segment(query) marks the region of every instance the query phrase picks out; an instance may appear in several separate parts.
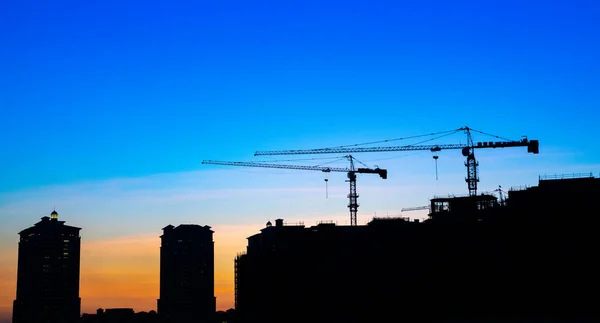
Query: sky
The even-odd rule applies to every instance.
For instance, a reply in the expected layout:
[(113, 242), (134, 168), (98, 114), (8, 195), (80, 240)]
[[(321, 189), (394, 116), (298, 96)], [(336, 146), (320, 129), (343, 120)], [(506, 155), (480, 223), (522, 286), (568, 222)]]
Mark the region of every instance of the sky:
[[(155, 309), (158, 296), (159, 236), (164, 225), (187, 223), (210, 225), (215, 231), (216, 296), (218, 309), (233, 308), (233, 258), (246, 247), (246, 237), (259, 232), (266, 222), (278, 218), (312, 225), (324, 219), (348, 225), (346, 174), (243, 167), (203, 165), (201, 160), (252, 161), (270, 160), (285, 164), (349, 166), (346, 160), (334, 162), (329, 155), (253, 156), (256, 150), (319, 148), (387, 140), (456, 129), (464, 126), (518, 141), (523, 135), (540, 140), (540, 155), (528, 154), (523, 147), (477, 151), (482, 190), (536, 185), (540, 174), (600, 172), (598, 133), (600, 90), (600, 26), (598, 1), (305, 1), (45, 1), (11, 0), (0, 2), (0, 115), (1, 119), (0, 198), (0, 323), (10, 319), (15, 290), (18, 233), (51, 212), (54, 206), (67, 224), (82, 228), (81, 286), (82, 312), (94, 312), (96, 308), (131, 307), (138, 311)], [(376, 216), (398, 216), (402, 207), (426, 205), (434, 195), (467, 194), (464, 161), (459, 150), (440, 151), (436, 170), (431, 152), (362, 153), (353, 156), (363, 163), (388, 169), (389, 179), (383, 180), (374, 175), (359, 175), (359, 225)], [(426, 143), (465, 143), (465, 135), (460, 133)], [(378, 145), (412, 144), (430, 137), (385, 142)], [(499, 140), (474, 132), (474, 140), (493, 141)], [(423, 217), (422, 211), (409, 216)]]

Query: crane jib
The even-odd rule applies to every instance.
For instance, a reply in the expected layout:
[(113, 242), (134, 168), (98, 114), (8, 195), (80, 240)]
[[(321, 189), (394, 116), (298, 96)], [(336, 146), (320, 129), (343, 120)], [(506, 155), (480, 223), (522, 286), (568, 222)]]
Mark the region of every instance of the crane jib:
[(480, 142), (472, 145), (460, 144), (421, 145), (390, 146), (384, 147), (364, 147), (342, 148), (309, 149), (301, 150), (286, 150), (264, 151), (257, 151), (254, 156), (265, 155), (283, 155), (306, 154), (334, 154), (355, 153), (378, 152), (409, 151), (424, 151), (428, 150), (434, 152), (451, 149), (465, 149), (494, 148), (517, 147), (528, 147), (528, 152), (536, 154), (539, 152), (539, 140), (529, 140), (526, 138), (519, 141)]
[(339, 172), (346, 172), (348, 176), (350, 185), (349, 203), (348, 206), (350, 210), (350, 226), (357, 226), (357, 210), (359, 205), (357, 201), (358, 195), (356, 192), (356, 173), (377, 174), (383, 179), (387, 179), (387, 170), (376, 167), (375, 169), (363, 168), (354, 169), (353, 159), (352, 155), (344, 156), (350, 160), (350, 168), (341, 168), (321, 166), (288, 165), (259, 162), (239, 162), (225, 161), (203, 160), (201, 164), (207, 164), (233, 166), (261, 167), (268, 168), (290, 169), (297, 170), (312, 170), (326, 172), (330, 172), (334, 171)]

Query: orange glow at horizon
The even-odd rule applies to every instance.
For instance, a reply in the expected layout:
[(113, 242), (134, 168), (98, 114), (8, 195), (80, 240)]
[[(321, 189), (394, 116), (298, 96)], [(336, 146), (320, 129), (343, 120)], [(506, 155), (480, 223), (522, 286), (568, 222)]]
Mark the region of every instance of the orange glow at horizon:
[[(156, 304), (159, 297), (160, 252), (160, 232), (157, 233), (115, 238), (101, 241), (86, 241), (83, 234), (81, 248), (81, 267), (80, 296), (82, 300), (81, 313), (95, 313), (98, 308), (132, 308), (136, 311), (145, 311), (156, 310)], [(226, 310), (234, 307), (234, 258), (236, 254), (245, 250), (247, 237), (258, 232), (259, 225), (213, 227), (215, 246), (215, 295), (217, 299), (217, 310)], [(0, 316), (12, 315), (12, 303), (16, 295), (17, 244), (0, 249)]]

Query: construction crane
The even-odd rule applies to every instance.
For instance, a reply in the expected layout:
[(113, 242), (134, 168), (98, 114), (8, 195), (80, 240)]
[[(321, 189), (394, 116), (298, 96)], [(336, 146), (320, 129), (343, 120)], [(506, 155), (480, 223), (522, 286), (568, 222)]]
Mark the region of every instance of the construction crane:
[[(254, 156), (265, 155), (281, 155), (304, 154), (340, 154), (353, 153), (376, 152), (387, 152), (404, 151), (427, 150), (436, 153), (442, 150), (451, 149), (461, 149), (463, 155), (466, 159), (465, 165), (467, 169), (467, 176), (465, 179), (468, 185), (469, 196), (477, 195), (477, 183), (479, 182), (478, 171), (478, 164), (474, 153), (475, 149), (490, 148), (527, 147), (527, 153), (539, 154), (539, 140), (530, 140), (525, 137), (518, 141), (508, 140), (498, 136), (492, 135), (467, 127), (463, 127), (454, 130), (430, 134), (428, 135), (433, 135), (445, 133), (444, 136), (461, 131), (465, 132), (467, 139), (466, 144), (419, 145), (390, 146), (386, 147), (353, 147), (343, 146), (330, 148), (294, 150), (257, 151)], [(471, 132), (476, 132), (497, 138), (505, 139), (507, 141), (485, 142), (480, 142), (474, 143), (472, 137)], [(396, 140), (409, 138), (393, 139)], [(414, 136), (413, 138), (421, 136)], [(386, 140), (385, 142), (392, 140)]]
[(356, 174), (378, 174), (383, 179), (387, 179), (387, 170), (377, 167), (373, 169), (369, 168), (355, 168), (354, 163), (355, 158), (349, 155), (343, 157), (348, 159), (350, 164), (349, 168), (318, 166), (289, 165), (252, 162), (238, 162), (222, 161), (206, 160), (202, 161), (202, 164), (208, 164), (232, 166), (262, 167), (269, 168), (289, 169), (298, 170), (313, 170), (325, 172), (346, 172), (349, 179), (345, 181), (350, 183), (350, 193), (348, 194), (349, 202), (348, 206), (350, 211), (350, 226), (357, 226), (357, 210), (359, 205), (357, 201), (359, 196), (356, 189)]
[(431, 207), (428, 205), (426, 206), (410, 207), (406, 208), (402, 208), (401, 211), (402, 212), (414, 211), (421, 210), (427, 210)]

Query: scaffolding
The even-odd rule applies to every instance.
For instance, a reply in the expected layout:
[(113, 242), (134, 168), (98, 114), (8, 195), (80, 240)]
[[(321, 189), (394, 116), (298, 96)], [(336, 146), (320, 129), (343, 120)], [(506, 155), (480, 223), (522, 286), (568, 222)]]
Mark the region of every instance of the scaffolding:
[(242, 260), (246, 255), (246, 253), (238, 253), (235, 259), (234, 260), (234, 305), (236, 310), (240, 309), (239, 308), (239, 290), (240, 276), (239, 278), (240, 272), (240, 263)]

